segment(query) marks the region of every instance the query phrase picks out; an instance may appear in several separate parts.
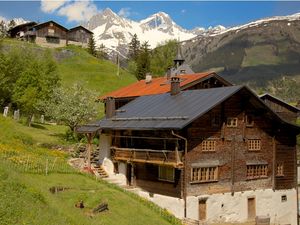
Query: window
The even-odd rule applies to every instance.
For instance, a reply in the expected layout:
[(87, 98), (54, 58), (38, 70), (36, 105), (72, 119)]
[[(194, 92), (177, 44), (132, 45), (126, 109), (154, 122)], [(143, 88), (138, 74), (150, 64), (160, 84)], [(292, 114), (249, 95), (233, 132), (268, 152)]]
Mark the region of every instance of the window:
[(268, 165), (264, 164), (262, 165), (247, 165), (247, 178), (250, 179), (263, 178), (267, 177), (268, 171)]
[(46, 40), (48, 43), (52, 43), (59, 44), (60, 43), (60, 39), (56, 37), (47, 36), (46, 39)]
[(54, 35), (55, 31), (54, 29), (48, 29), (48, 34), (50, 35)]
[(287, 200), (287, 196), (286, 195), (282, 195), (281, 198), (281, 202), (286, 202)]
[(192, 168), (191, 171), (191, 182), (196, 182), (194, 183), (201, 182), (208, 182), (217, 181), (218, 179), (218, 167), (204, 167), (202, 168)]
[(157, 179), (164, 181), (174, 182), (174, 175), (175, 173), (174, 168), (171, 167), (159, 166), (159, 178)]
[(257, 151), (261, 150), (261, 140), (259, 139), (248, 139), (248, 150), (251, 151)]
[(235, 117), (229, 117), (231, 118), (227, 118), (227, 127), (237, 127), (237, 123), (238, 119)]
[(284, 167), (283, 163), (277, 163), (277, 169), (276, 176), (284, 176)]
[(206, 151), (210, 152), (211, 151), (215, 151), (216, 145), (216, 141), (214, 140), (206, 140), (201, 143), (202, 151)]
[(254, 122), (253, 117), (252, 115), (246, 115), (246, 126), (249, 127), (253, 127), (254, 126)]

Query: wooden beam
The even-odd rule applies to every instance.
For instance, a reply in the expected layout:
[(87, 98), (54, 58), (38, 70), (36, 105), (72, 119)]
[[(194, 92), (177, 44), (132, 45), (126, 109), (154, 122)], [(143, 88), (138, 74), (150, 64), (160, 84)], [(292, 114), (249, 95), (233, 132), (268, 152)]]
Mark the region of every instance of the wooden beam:
[(177, 168), (183, 168), (183, 163), (169, 162), (157, 160), (153, 160), (139, 159), (129, 159), (126, 157), (114, 157), (114, 160), (130, 162), (142, 163), (146, 163), (159, 165), (170, 166)]

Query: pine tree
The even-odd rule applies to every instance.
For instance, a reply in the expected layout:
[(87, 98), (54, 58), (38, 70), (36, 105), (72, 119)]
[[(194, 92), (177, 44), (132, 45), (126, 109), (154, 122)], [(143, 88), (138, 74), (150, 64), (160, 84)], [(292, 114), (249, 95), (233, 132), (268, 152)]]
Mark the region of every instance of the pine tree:
[(129, 44), (129, 51), (128, 56), (130, 60), (132, 60), (136, 61), (138, 57), (140, 49), (140, 40), (139, 42), (138, 38), (136, 34), (134, 34), (132, 39), (130, 43)]
[(11, 20), (8, 25), (8, 30), (14, 28), (16, 26), (16, 22), (13, 20)]
[(0, 38), (5, 38), (7, 35), (7, 28), (5, 22), (2, 20), (0, 23)]
[(137, 65), (137, 67), (135, 75), (138, 80), (140, 80), (145, 79), (146, 75), (150, 70), (150, 53), (149, 46), (148, 42), (144, 42), (141, 47), (140, 52), (136, 61)]
[(108, 59), (108, 55), (106, 47), (105, 48), (104, 44), (101, 44), (97, 51), (97, 57), (101, 59)]
[(97, 56), (96, 47), (95, 41), (93, 36), (91, 36), (89, 40), (88, 48), (88, 52), (92, 55), (95, 56)]

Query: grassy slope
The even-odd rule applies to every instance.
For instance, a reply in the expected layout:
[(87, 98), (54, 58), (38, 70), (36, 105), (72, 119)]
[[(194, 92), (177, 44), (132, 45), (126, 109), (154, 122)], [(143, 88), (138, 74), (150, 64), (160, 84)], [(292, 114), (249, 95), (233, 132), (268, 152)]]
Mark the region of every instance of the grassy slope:
[[(62, 159), (66, 159), (67, 155), (59, 152), (37, 147), (37, 143), (42, 143), (45, 141), (55, 143), (60, 143), (63, 141), (58, 137), (62, 129), (55, 129), (49, 125), (41, 138), (34, 136), (40, 132), (41, 128), (28, 128), (8, 118), (3, 118), (0, 114), (0, 180), (0, 224), (68, 224), (142, 224), (170, 224), (154, 210), (149, 208), (148, 204), (136, 197), (132, 197), (132, 195), (102, 181), (97, 181), (86, 175), (79, 174), (75, 171), (66, 174), (61, 172), (53, 172), (46, 176), (42, 173), (38, 174), (25, 172), (20, 169), (25, 166), (21, 159), (28, 157), (34, 157), (35, 161), (44, 160), (53, 155)], [(89, 211), (102, 202), (107, 202), (110, 210), (107, 212), (99, 214), (92, 218), (87, 215)], [(61, 186), (71, 188), (66, 191), (55, 194), (51, 194), (48, 189), (53, 186)], [(86, 206), (84, 210), (77, 209), (73, 205), (80, 200), (83, 200)], [(6, 151), (13, 153), (11, 158), (5, 157)], [(16, 162), (11, 159), (20, 158)], [(52, 137), (51, 134), (57, 134)], [(50, 137), (47, 141), (47, 136)]]
[[(67, 47), (55, 49), (51, 49), (52, 53), (57, 60), (58, 64), (58, 70), (61, 77), (63, 86), (69, 86), (77, 82), (81, 83), (88, 88), (94, 91), (97, 96), (100, 96), (109, 92), (120, 88), (132, 83), (136, 81), (136, 79), (133, 75), (122, 69), (120, 69), (119, 77), (117, 74), (117, 66), (111, 62), (106, 60), (101, 60), (96, 58), (92, 56), (84, 49), (80, 47), (74, 46), (67, 46)], [(5, 39), (3, 43), (3, 47), (11, 46), (9, 47), (24, 48), (33, 48), (38, 52), (48, 50), (50, 49), (43, 48), (33, 43), (27, 43), (12, 39)], [(99, 107), (100, 115), (102, 115), (103, 109), (102, 104), (99, 103)]]
[(65, 48), (75, 52), (75, 55), (64, 59), (59, 62), (59, 71), (62, 77), (63, 85), (69, 85), (75, 82), (83, 82), (86, 86), (95, 91), (100, 95), (104, 94), (111, 91), (127, 85), (137, 80), (135, 77), (127, 72), (121, 69), (119, 77), (117, 74), (117, 66), (109, 61), (104, 60), (100, 60), (94, 57), (93, 57), (84, 50), (78, 47), (73, 46), (69, 46)]

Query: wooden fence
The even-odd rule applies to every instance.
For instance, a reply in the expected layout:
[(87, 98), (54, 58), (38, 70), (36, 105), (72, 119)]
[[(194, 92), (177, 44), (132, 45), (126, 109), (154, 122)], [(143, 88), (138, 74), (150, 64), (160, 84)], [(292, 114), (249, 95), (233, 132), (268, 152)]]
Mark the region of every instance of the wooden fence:
[(43, 174), (47, 175), (50, 173), (80, 173), (70, 166), (65, 158), (45, 155), (20, 155), (13, 151), (1, 151), (0, 157), (1, 163), (5, 163), (7, 167), (21, 172), (30, 173)]

